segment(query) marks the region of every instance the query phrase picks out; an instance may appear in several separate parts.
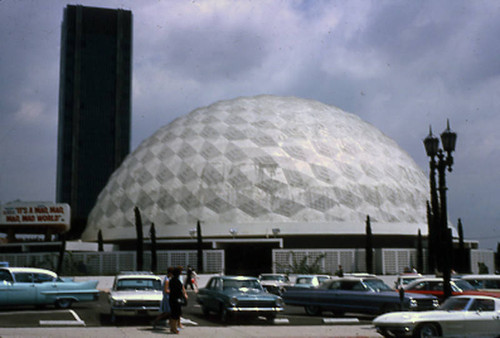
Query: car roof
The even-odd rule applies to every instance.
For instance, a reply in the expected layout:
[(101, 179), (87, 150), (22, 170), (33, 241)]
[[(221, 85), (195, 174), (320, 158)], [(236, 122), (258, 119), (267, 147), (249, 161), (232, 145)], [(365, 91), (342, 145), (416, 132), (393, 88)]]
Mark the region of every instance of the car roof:
[(500, 298), (495, 297), (491, 296), (483, 295), (455, 295), (457, 296), (452, 296), (449, 298), (463, 298), (484, 299), (488, 299), (493, 300), (500, 303)]
[(308, 277), (306, 278), (322, 277), (326, 277), (331, 278), (331, 276), (330, 275), (318, 274), (304, 274), (300, 275), (297, 275), (296, 278), (303, 278)]
[(488, 274), (473, 274), (469, 275), (464, 275), (460, 278), (465, 279), (496, 279), (500, 280), (500, 275)]
[(212, 278), (220, 278), (224, 280), (258, 280), (258, 278), (252, 276), (248, 276), (230, 275), (227, 275), (223, 276), (215, 276)]
[(372, 280), (381, 280), (381, 279), (375, 276), (365, 276), (361, 277), (353, 276), (347, 276), (343, 277), (340, 277), (333, 280), (342, 281), (355, 281)]
[(116, 276), (117, 279), (136, 279), (140, 278), (145, 279), (157, 279), (161, 280), (161, 277), (159, 276), (154, 275), (136, 274), (121, 274)]
[(4, 270), (9, 271), (12, 273), (22, 272), (35, 273), (43, 273), (48, 274), (54, 277), (57, 277), (57, 274), (53, 271), (41, 268), (21, 267), (2, 267), (0, 270)]

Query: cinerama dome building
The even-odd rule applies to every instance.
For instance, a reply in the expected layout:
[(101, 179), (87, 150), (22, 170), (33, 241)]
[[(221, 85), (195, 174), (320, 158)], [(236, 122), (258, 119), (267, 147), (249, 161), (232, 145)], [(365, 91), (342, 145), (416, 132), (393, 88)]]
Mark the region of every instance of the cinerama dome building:
[(131, 240), (136, 238), (134, 206), (140, 209), (146, 235), (151, 223), (155, 224), (157, 238), (190, 242), (197, 220), (201, 221), (203, 238), (214, 241), (235, 239), (251, 241), (280, 238), (281, 247), (363, 246), (366, 215), (370, 216), (373, 235), (388, 238), (411, 236), (414, 240), (419, 230), (427, 235), (426, 207), (428, 184), (425, 175), (405, 151), (376, 128), (357, 117), (338, 108), (315, 101), (291, 97), (279, 97), (263, 95), (223, 101), (197, 109), (161, 128), (129, 155), (111, 177), (90, 214), (82, 240), (96, 241), (100, 229), (105, 240)]

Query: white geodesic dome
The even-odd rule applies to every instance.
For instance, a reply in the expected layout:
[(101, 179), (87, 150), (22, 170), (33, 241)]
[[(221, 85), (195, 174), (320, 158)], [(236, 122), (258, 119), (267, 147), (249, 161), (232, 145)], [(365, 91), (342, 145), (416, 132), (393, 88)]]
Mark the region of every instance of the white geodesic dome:
[(417, 235), (418, 229), (427, 234), (425, 201), (428, 195), (428, 184), (425, 175), (405, 151), (376, 128), (354, 115), (320, 102), (292, 97), (256, 96), (223, 101), (195, 110), (163, 127), (141, 143), (112, 175), (90, 214), (82, 240), (96, 240), (98, 231), (102, 230), (105, 239), (135, 239), (134, 206), (139, 207), (145, 228), (154, 222), (158, 237), (174, 238), (189, 237), (189, 230), (196, 226), (197, 219), (203, 221), (203, 236), (230, 236), (228, 229), (237, 229), (240, 236), (270, 236), (273, 228), (279, 227), (281, 235), (363, 233), (366, 215), (370, 215), (374, 233)]

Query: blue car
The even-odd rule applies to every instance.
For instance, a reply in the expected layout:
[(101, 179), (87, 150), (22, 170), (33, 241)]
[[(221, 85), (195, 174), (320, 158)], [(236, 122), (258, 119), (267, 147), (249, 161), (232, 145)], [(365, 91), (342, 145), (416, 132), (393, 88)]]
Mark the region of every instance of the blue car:
[(396, 290), (392, 289), (380, 279), (373, 277), (345, 277), (343, 278), (337, 278), (326, 281), (316, 288), (301, 289), (297, 288), (288, 289), (282, 296), (286, 305), (303, 306), (307, 314), (312, 315), (319, 315), (323, 311), (330, 311), (337, 315), (342, 315), (347, 312), (371, 314), (379, 314), (388, 312), (397, 311), (401, 309), (418, 311), (435, 309), (439, 305), (436, 297), (413, 294), (400, 295)]
[(204, 315), (208, 316), (210, 312), (218, 313), (222, 321), (227, 321), (231, 316), (238, 315), (243, 315), (264, 316), (270, 321), (274, 320), (277, 314), (285, 309), (282, 298), (276, 295), (268, 293), (262, 286), (257, 278), (253, 277), (235, 276), (217, 276), (210, 279), (205, 288), (198, 289), (197, 297), (197, 301), (201, 306)]
[(37, 306), (54, 305), (58, 308), (64, 309), (71, 307), (73, 302), (93, 301), (98, 299), (99, 291), (97, 288), (98, 281), (93, 281), (75, 282), (71, 280), (59, 278), (56, 273), (45, 269), (21, 267), (2, 267), (0, 270), (0, 306), (32, 305)]

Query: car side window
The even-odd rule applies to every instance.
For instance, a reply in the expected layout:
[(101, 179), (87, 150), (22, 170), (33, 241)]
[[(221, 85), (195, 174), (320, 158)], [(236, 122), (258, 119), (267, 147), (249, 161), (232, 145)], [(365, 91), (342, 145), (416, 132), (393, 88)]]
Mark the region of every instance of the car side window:
[(215, 283), (216, 279), (214, 278), (212, 278), (207, 285), (207, 289), (211, 289), (210, 290), (214, 289), (215, 285)]
[(436, 291), (443, 291), (443, 283), (441, 282), (437, 283), (435, 283), (431, 285), (431, 290)]
[(428, 290), (427, 283), (425, 282), (419, 282), (421, 283), (417, 283), (413, 288), (415, 290)]
[(339, 287), (343, 290), (353, 290), (353, 289), (355, 286), (356, 282), (346, 281), (345, 281), (341, 283), (341, 287)]
[(487, 299), (475, 299), (473, 304), (471, 305), (470, 310), (471, 311), (494, 311), (495, 309), (495, 305), (493, 300)]
[(358, 282), (354, 284), (352, 288), (353, 291), (362, 291), (366, 290), (366, 289), (362, 283), (360, 282)]
[(14, 277), (16, 282), (21, 283), (32, 283), (32, 275), (31, 273), (19, 272), (18, 273), (14, 273)]
[(8, 271), (2, 270), (0, 270), (0, 281), (12, 282), (13, 280), (12, 276), (11, 275)]
[(34, 282), (37, 283), (51, 282), (55, 279), (51, 276), (46, 274), (40, 273), (35, 273), (33, 277), (34, 277)]

